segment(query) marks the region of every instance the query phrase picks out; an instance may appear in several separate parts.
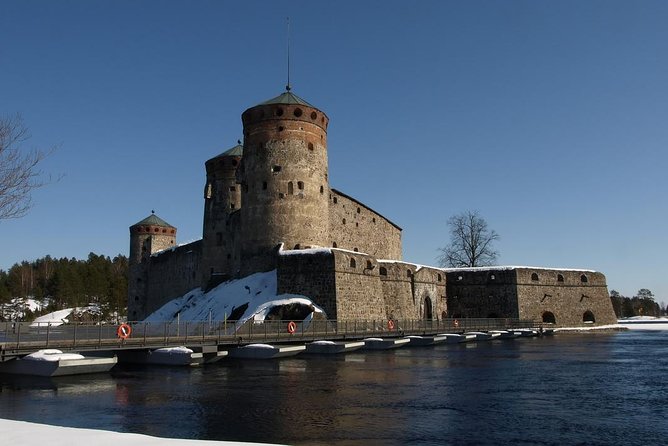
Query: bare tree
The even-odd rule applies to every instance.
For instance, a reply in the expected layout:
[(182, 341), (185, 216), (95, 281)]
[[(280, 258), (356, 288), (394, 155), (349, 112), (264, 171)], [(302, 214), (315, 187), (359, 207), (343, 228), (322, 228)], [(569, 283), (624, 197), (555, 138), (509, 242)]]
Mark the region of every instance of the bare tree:
[(18, 114), (13, 116), (0, 116), (0, 219), (18, 218), (24, 216), (32, 206), (31, 194), (33, 190), (43, 186), (45, 182), (42, 178), (42, 172), (38, 169), (38, 165), (51, 151), (46, 152), (39, 150), (26, 150), (21, 146), (29, 137), (28, 129), (24, 126), (22, 117)]
[(448, 221), (451, 238), (450, 244), (444, 248), (440, 248), (441, 254), (438, 259), (442, 267), (473, 267), (493, 265), (499, 253), (492, 248), (493, 242), (501, 237), (493, 230), (489, 229), (486, 221), (481, 217), (477, 211), (466, 211), (460, 214), (452, 216)]

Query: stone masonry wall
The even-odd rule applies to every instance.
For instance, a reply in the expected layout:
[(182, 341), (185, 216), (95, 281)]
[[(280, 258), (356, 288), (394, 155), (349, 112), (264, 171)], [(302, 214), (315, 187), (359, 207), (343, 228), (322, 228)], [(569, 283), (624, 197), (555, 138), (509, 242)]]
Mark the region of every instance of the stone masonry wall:
[(356, 320), (378, 321), (379, 324), (384, 325), (387, 318), (381, 284), (378, 275), (378, 263), (374, 257), (360, 253), (337, 249), (332, 249), (334, 259), (337, 317), (337, 321)]
[(328, 246), (354, 251), (362, 252), (378, 258), (386, 259), (401, 260), (402, 256), (401, 229), (385, 218), (363, 204), (333, 189), (330, 191), (329, 206), (329, 228), (331, 241)]
[[(556, 326), (578, 327), (579, 326), (616, 324), (616, 319), (607, 288), (606, 279), (602, 273), (591, 271), (575, 270), (537, 269), (527, 268), (517, 270), (517, 285), (519, 314), (520, 318), (549, 321), (552, 315)], [(588, 318), (593, 322), (585, 322)]]
[(381, 260), (379, 264), (379, 277), (381, 281), (382, 293), (385, 303), (387, 317), (400, 320), (405, 319), (437, 319), (442, 317), (444, 312), (448, 312), (445, 297), (445, 274), (437, 268), (421, 267), (409, 263)]
[(199, 273), (200, 269), (202, 241), (198, 241), (159, 253), (149, 258), (146, 304), (144, 308), (145, 314), (138, 315), (138, 319), (143, 319), (169, 301), (184, 294), (192, 289), (200, 286), (200, 278)]
[(311, 298), (315, 304), (323, 308), (328, 318), (333, 319), (337, 318), (334, 260), (333, 254), (327, 250), (296, 250), (279, 252), (277, 260), (277, 294), (298, 294)]
[(476, 318), (496, 317), (505, 318), (518, 318), (516, 275), (515, 270), (495, 269), (478, 270), (462, 270), (446, 272), (448, 311), (449, 317), (459, 318), (463, 317)]

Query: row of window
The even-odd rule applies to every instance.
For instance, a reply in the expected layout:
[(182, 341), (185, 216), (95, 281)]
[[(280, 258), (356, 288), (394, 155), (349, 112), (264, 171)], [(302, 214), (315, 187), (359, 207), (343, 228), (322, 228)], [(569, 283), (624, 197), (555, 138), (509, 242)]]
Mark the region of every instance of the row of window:
[[(547, 311), (542, 314), (542, 322), (545, 323), (556, 324), (556, 319), (554, 313), (550, 312), (551, 311)], [(595, 323), (595, 317), (592, 311), (588, 310), (583, 313), (582, 320), (585, 323)]]
[(154, 227), (153, 228), (149, 227), (140, 226), (135, 229), (135, 232), (142, 233), (142, 232), (151, 233), (152, 233), (175, 234), (175, 230), (173, 229), (162, 228)]
[[(539, 275), (535, 272), (531, 274), (531, 280), (534, 281), (539, 281)], [(588, 277), (584, 274), (583, 273), (580, 277), (580, 281), (583, 283), (587, 283), (588, 281)], [(564, 282), (564, 276), (561, 274), (557, 274), (557, 282)]]

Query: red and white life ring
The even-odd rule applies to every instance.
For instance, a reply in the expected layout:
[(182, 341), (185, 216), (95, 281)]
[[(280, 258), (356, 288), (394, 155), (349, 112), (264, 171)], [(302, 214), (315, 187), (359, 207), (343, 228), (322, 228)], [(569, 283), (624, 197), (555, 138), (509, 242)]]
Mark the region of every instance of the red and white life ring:
[(123, 323), (118, 327), (117, 332), (117, 336), (122, 339), (124, 340), (128, 338), (131, 334), (132, 330), (131, 326), (126, 323)]
[(294, 321), (290, 321), (287, 325), (287, 329), (288, 333), (293, 334), (294, 334), (297, 329), (297, 325)]
[(393, 320), (391, 319), (389, 320), (388, 321), (388, 329), (390, 330), (394, 330), (395, 326), (395, 324)]

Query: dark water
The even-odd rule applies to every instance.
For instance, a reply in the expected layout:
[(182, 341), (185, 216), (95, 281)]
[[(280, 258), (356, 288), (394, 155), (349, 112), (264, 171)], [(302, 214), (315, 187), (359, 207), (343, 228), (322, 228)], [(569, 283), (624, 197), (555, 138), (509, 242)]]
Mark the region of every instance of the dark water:
[(274, 361), (222, 361), (218, 364), (197, 368), (125, 367), (109, 375), (41, 380), (0, 377), (0, 417), (41, 423), (142, 433), (166, 437), (304, 444), (351, 445), (373, 444), (460, 445), (668, 445), (668, 332), (631, 332), (581, 335), (565, 334), (542, 338), (403, 349), (388, 352), (356, 353), (333, 357), (299, 357)]

